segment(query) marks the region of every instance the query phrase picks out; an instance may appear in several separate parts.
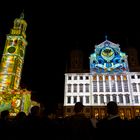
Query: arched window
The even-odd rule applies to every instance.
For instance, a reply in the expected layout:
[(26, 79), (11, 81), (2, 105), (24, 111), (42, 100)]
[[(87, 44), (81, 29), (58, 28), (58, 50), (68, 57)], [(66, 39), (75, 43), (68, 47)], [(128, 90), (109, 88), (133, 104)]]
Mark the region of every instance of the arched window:
[(94, 103), (98, 103), (98, 95), (96, 94), (94, 95), (93, 96), (94, 100), (93, 98)]
[(113, 101), (116, 102), (117, 102), (117, 99), (115, 94), (113, 94), (112, 97), (113, 97)]
[(126, 103), (130, 103), (130, 98), (128, 94), (126, 94), (125, 97)]
[(119, 103), (123, 103), (123, 95), (121, 94), (119, 94)]
[(107, 93), (106, 98), (107, 103), (110, 102), (110, 95), (108, 94)]
[(103, 104), (104, 102), (104, 95), (102, 93), (100, 96), (100, 103)]

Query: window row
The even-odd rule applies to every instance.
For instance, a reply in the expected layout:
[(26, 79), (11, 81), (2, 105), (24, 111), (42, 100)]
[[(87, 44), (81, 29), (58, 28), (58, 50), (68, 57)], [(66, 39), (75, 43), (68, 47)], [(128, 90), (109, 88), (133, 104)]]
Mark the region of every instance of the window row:
[(67, 87), (68, 85), (67, 92), (71, 93), (69, 92), (72, 92), (72, 85), (73, 87), (73, 92), (78, 92), (78, 86), (79, 88), (79, 92), (84, 92), (84, 88), (85, 88), (85, 92), (89, 92), (89, 84), (75, 84), (71, 85), (73, 84), (68, 84)]
[(140, 83), (132, 83), (132, 88), (133, 92), (140, 92)]
[[(106, 95), (100, 94), (102, 95), (98, 95), (96, 94), (92, 96), (93, 100), (93, 103), (98, 104), (96, 103), (104, 104), (109, 102), (110, 101), (114, 101), (121, 104), (126, 103), (126, 104), (130, 103), (130, 98), (129, 94), (123, 95), (122, 94), (118, 95), (118, 96), (114, 94), (112, 95), (108, 94)], [(80, 97), (76, 96), (67, 96), (67, 103), (70, 104), (76, 103), (77, 101), (81, 101), (80, 102), (88, 104), (90, 100), (90, 97), (88, 96), (78, 96)], [(139, 103), (139, 99), (137, 95), (135, 96), (134, 97), (134, 103)]]
[[(127, 80), (122, 82), (121, 81), (113, 82), (113, 81), (109, 83), (109, 81), (103, 82), (104, 81), (99, 81), (97, 84), (97, 81), (93, 81), (93, 92), (124, 92), (122, 91), (127, 92), (129, 92), (128, 86), (128, 82)], [(90, 86), (89, 84), (68, 84), (67, 87), (67, 91), (68, 93), (75, 92), (75, 93), (78, 92), (89, 92)], [(140, 86), (139, 84), (139, 88), (140, 90)]]
[(118, 81), (125, 80), (123, 81), (127, 80), (127, 75), (94, 75), (93, 77), (93, 81)]
[(68, 76), (68, 80), (89, 80), (89, 76)]
[(140, 79), (140, 75), (131, 75), (131, 79)]

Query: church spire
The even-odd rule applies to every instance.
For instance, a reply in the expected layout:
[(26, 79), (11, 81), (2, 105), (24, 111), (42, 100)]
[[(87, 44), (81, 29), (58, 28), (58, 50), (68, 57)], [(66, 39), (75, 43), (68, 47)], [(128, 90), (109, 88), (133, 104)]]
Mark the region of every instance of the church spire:
[(24, 19), (24, 8), (22, 12), (20, 15), (20, 19)]

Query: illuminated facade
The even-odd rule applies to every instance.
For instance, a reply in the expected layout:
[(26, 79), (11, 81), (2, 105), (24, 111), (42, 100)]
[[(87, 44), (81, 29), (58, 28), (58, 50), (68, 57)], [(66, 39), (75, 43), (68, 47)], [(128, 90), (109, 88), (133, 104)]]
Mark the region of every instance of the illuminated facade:
[(129, 69), (128, 65), (127, 56), (126, 54), (120, 51), (120, 49), (119, 45), (112, 42), (106, 39), (105, 41), (100, 44), (95, 46), (95, 51), (91, 54), (89, 58), (90, 60), (90, 73), (66, 73), (65, 76), (65, 80), (64, 103), (64, 114), (65, 116), (70, 115), (73, 113), (73, 107), (76, 102), (79, 101), (83, 102), (85, 109), (84, 111), (87, 116), (91, 117), (93, 116), (99, 118), (104, 118), (106, 115), (106, 111), (105, 107), (109, 101), (114, 101), (118, 103), (120, 116), (124, 119), (125, 118), (131, 119), (139, 115), (140, 111), (140, 72), (130, 72)]
[(21, 18), (16, 18), (14, 21), (14, 25), (9, 34), (7, 35), (6, 40), (5, 46), (2, 57), (0, 67), (0, 112), (3, 110), (8, 109), (10, 110), (10, 114), (12, 115), (16, 115), (19, 111), (23, 111), (27, 113), (28, 113), (30, 106), (31, 102), (30, 97), (31, 99), (31, 92), (25, 89), (20, 89), (20, 82), (23, 64), (24, 62), (24, 57), (27, 43), (26, 39), (26, 35), (25, 30), (26, 32), (27, 25), (26, 21), (24, 19), (24, 13), (22, 13), (20, 17)]

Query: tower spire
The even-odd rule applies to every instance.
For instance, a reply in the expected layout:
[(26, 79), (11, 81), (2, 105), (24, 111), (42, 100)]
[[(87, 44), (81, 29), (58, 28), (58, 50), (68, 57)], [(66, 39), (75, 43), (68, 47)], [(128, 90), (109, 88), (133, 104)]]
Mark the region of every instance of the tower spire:
[(105, 40), (107, 40), (107, 35), (105, 35)]
[(24, 19), (24, 8), (22, 12), (20, 15), (20, 19)]

